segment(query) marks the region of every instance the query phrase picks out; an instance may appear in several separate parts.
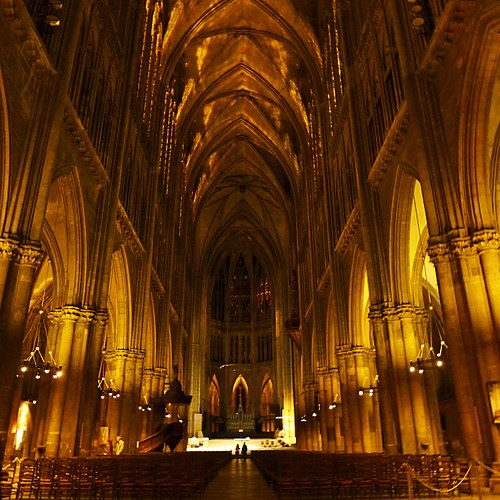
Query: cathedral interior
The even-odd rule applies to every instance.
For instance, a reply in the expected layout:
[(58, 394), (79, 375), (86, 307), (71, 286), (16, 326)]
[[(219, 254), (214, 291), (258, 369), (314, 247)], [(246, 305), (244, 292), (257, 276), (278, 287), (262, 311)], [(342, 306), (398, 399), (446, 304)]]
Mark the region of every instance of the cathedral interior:
[(158, 444), (152, 437), (172, 427), (180, 450), (193, 437), (276, 436), (289, 447), (335, 453), (446, 454), (481, 460), (494, 468), (500, 456), (500, 2), (488, 0), (0, 0), (0, 457), (89, 457), (102, 454), (108, 439), (123, 436), (125, 453), (133, 454)]

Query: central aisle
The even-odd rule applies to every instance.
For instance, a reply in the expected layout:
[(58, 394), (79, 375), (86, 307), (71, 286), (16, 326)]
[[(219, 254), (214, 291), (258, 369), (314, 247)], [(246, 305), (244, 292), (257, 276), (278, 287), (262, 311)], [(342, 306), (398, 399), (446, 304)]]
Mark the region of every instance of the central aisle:
[(210, 483), (203, 496), (204, 499), (215, 499), (219, 500), (236, 499), (241, 500), (245, 499), (274, 500), (279, 498), (277, 494), (269, 487), (256, 466), (249, 457), (245, 460), (235, 458), (228, 463), (217, 475), (215, 479)]

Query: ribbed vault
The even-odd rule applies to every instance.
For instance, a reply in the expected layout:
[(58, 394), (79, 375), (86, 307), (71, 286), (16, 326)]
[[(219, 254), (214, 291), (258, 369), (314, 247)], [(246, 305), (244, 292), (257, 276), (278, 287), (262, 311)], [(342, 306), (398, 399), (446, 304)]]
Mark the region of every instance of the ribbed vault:
[(163, 81), (169, 81), (175, 75), (177, 89), (181, 89), (182, 99), (178, 108), (176, 131), (178, 149), (176, 157), (184, 154), (184, 180), (191, 210), (196, 261), (213, 264), (222, 258), (221, 252), (237, 251), (234, 246), (265, 254), (269, 265), (286, 262), (290, 244), (294, 240), (301, 174), (307, 167), (309, 154), (308, 141), (309, 134), (308, 101), (314, 97), (314, 89), (319, 88), (320, 63), (319, 50), (314, 31), (314, 18), (308, 10), (315, 10), (288, 0), (209, 0), (172, 3), (169, 13), (168, 30), (163, 41)]

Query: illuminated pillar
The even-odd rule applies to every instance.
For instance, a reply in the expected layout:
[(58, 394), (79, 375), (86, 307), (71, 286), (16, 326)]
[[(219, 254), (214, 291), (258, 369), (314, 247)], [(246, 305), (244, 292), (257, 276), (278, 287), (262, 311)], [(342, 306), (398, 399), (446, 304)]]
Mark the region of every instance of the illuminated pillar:
[(151, 430), (150, 426), (151, 420), (151, 410), (149, 410), (150, 406), (148, 406), (151, 400), (152, 396), (152, 390), (154, 375), (153, 369), (146, 369), (143, 373), (143, 381), (142, 385), (140, 403), (143, 411), (140, 411), (141, 425), (140, 433), (137, 440), (141, 440), (151, 434)]
[[(491, 383), (499, 379), (500, 367), (499, 338), (495, 326), (499, 313), (498, 300), (490, 294), (498, 291), (498, 269), (490, 270), (498, 258), (498, 238), (491, 238), (488, 243), (484, 238), (457, 237), (453, 234), (435, 238), (429, 242), (429, 255), (436, 268), (448, 349), (448, 357), (452, 373), (458, 412), (464, 444), (467, 456), (484, 460), (497, 460), (500, 456), (500, 441), (499, 431), (494, 422), (488, 391)], [(493, 271), (491, 279), (486, 276), (488, 270)]]
[[(80, 405), (84, 385), (85, 373), (85, 363), (87, 348), (89, 324), (92, 322), (93, 312), (74, 308), (64, 308), (67, 313), (77, 317), (74, 327), (73, 338), (71, 344), (71, 354), (69, 362), (66, 366), (63, 366), (65, 383), (65, 394), (63, 410), (63, 416), (60, 433), (59, 456), (75, 456), (78, 454), (79, 444), (77, 440)], [(60, 378), (58, 382), (63, 381)]]
[(376, 362), (377, 372), (382, 383), (378, 387), (378, 398), (383, 438), (385, 451), (388, 453), (396, 453), (400, 452), (400, 442), (395, 401), (396, 397), (393, 384), (383, 382), (386, 381), (392, 381), (392, 367), (390, 361), (390, 353), (389, 336), (387, 322), (384, 317), (383, 309), (384, 305), (372, 305), (370, 308), (369, 319), (372, 327), (376, 350)]
[[(80, 311), (77, 307), (67, 306), (49, 314), (49, 318), (58, 324), (55, 354), (55, 358), (59, 365), (63, 366), (63, 376), (59, 379), (57, 384), (53, 384), (49, 403), (48, 418), (46, 429), (46, 455), (52, 457), (59, 456), (72, 456), (74, 449), (74, 443), (68, 443), (65, 439), (64, 444), (64, 448), (60, 448), (61, 440), (61, 436), (66, 398), (68, 394), (68, 374), (70, 371), (69, 366), (70, 362), (76, 323), (80, 317)], [(74, 394), (68, 396), (72, 398)]]
[[(417, 358), (419, 348), (419, 342), (417, 333), (419, 332), (417, 317), (420, 312), (411, 306), (400, 306), (395, 310), (400, 322), (402, 335), (404, 344), (405, 362), (404, 370), (402, 373), (402, 384), (408, 384), (411, 404), (410, 408), (412, 413), (413, 428), (406, 429), (401, 431), (403, 444), (405, 441), (405, 433), (411, 433), (415, 435), (416, 447), (414, 451), (406, 451), (403, 446), (403, 453), (428, 453), (435, 454), (445, 450), (439, 450), (439, 442), (434, 442), (434, 435), (432, 431), (432, 422), (437, 422), (432, 416), (430, 412), (429, 400), (433, 396), (426, 394), (425, 380), (428, 374), (438, 368), (434, 365), (430, 368), (430, 372), (426, 369), (423, 377), (416, 373), (410, 373), (409, 368), (409, 362)], [(423, 337), (425, 342), (432, 342), (432, 339)], [(429, 349), (429, 344), (426, 344), (425, 349)]]
[(0, 238), (0, 288), (1, 297), (0, 324), (0, 429), (0, 462), (3, 457), (6, 443), (15, 391), (17, 386), (16, 376), (20, 361), (26, 318), (34, 275), (43, 255), (41, 248), (36, 244), (22, 244), (10, 239)]
[(81, 434), (79, 456), (89, 456), (98, 452), (100, 442), (99, 429), (99, 409), (101, 400), (99, 396), (97, 388), (100, 364), (101, 365), (104, 334), (109, 317), (106, 311), (98, 311), (93, 316), (93, 320), (90, 326), (86, 360), (85, 363), (85, 375), (82, 390), (82, 400), (80, 406), (79, 425)]

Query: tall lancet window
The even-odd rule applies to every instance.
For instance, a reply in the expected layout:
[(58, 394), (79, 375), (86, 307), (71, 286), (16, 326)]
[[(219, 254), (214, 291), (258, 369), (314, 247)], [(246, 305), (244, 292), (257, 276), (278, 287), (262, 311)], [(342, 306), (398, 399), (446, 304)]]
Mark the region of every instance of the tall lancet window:
[(230, 288), (230, 299), (231, 321), (233, 323), (250, 323), (250, 290), (251, 290), (248, 270), (243, 255), (240, 254), (236, 265), (231, 277)]
[(269, 318), (271, 315), (272, 309), (271, 311), (272, 300), (269, 282), (266, 276), (262, 276), (258, 283), (258, 287), (256, 295), (257, 309), (257, 316), (260, 318)]

